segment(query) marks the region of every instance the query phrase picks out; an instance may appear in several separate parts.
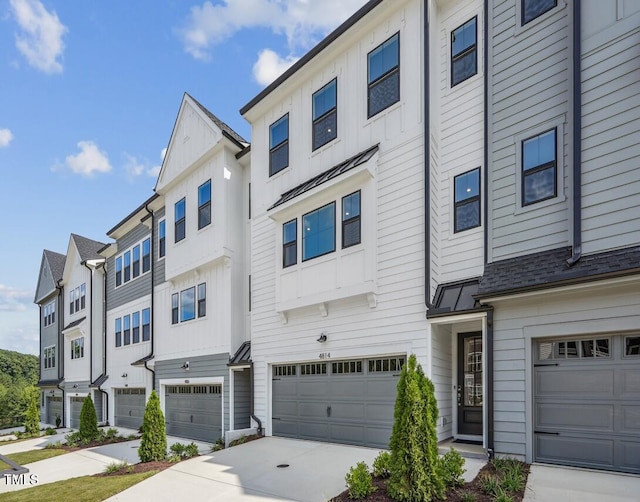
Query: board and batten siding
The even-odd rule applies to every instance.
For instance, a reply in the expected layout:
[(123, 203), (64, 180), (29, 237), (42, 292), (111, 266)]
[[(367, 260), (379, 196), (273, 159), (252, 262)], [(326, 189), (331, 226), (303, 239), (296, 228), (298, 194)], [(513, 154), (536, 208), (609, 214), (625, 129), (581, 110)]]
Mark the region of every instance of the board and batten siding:
[(242, 371), (233, 371), (234, 385), (234, 420), (233, 429), (242, 429), (250, 427), (250, 415), (251, 405), (250, 401), (251, 397), (250, 380), (250, 369), (243, 369)]
[[(155, 364), (155, 369), (156, 389), (160, 389), (163, 380), (168, 379), (182, 379), (185, 381), (184, 385), (190, 385), (189, 380), (196, 378), (219, 377), (224, 377), (223, 392), (224, 414), (224, 431), (229, 430), (229, 369), (227, 365), (229, 361), (229, 353), (222, 353), (185, 358), (164, 360), (158, 360)], [(182, 369), (182, 365), (188, 360), (189, 362), (189, 370)], [(198, 382), (190, 384), (197, 385), (201, 385)]]
[[(118, 249), (118, 253), (108, 259), (107, 290), (107, 309), (110, 310), (120, 307), (143, 296), (150, 294), (151, 290), (151, 276), (150, 272), (145, 273), (115, 288), (115, 262), (116, 258), (123, 255), (127, 250), (131, 250), (133, 246), (140, 243), (145, 239), (150, 237), (151, 232), (148, 226), (141, 223), (117, 241)], [(140, 266), (142, 272), (142, 263)]]
[(637, 245), (640, 241), (640, 136), (640, 2), (584, 2), (582, 14), (583, 24), (582, 61), (582, 179), (583, 253), (595, 253), (613, 248)]
[[(489, 23), (489, 132), (488, 152), (489, 162), (489, 198), (488, 261), (495, 261), (521, 255), (570, 245), (571, 156), (570, 125), (571, 55), (571, 5), (558, 1), (558, 6), (531, 23), (521, 27), (515, 3), (511, 0), (497, 0), (490, 2)], [(558, 198), (524, 207), (518, 199), (520, 176), (517, 172), (520, 168), (521, 142), (529, 136), (544, 132), (558, 125), (558, 140), (562, 145), (558, 166), (561, 178), (557, 183)]]
[[(153, 256), (154, 261), (153, 264), (154, 286), (157, 286), (165, 282), (165, 258), (159, 259), (159, 235), (158, 224), (160, 220), (165, 219), (166, 215), (165, 207), (162, 207), (154, 213), (154, 222), (155, 226), (154, 233)], [(167, 239), (165, 235), (165, 247), (167, 244)], [(165, 224), (166, 226), (166, 219)]]
[(523, 457), (532, 462), (533, 412), (533, 343), (539, 337), (582, 335), (611, 335), (640, 327), (640, 292), (637, 281), (573, 287), (561, 292), (546, 291), (538, 296), (507, 300), (493, 301), (494, 309), (494, 444), (496, 454)]

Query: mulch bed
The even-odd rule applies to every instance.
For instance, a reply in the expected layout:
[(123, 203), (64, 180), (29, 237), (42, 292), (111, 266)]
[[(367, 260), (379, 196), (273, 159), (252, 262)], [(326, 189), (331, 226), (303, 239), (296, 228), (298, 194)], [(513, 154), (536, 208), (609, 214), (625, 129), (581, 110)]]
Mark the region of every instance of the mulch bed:
[(65, 444), (60, 445), (60, 448), (69, 451), (77, 451), (83, 449), (101, 446), (123, 442), (132, 441), (136, 439), (122, 438), (116, 438), (106, 441), (93, 441), (89, 443), (78, 446), (69, 446)]
[(94, 477), (102, 477), (113, 476), (142, 473), (155, 470), (159, 472), (168, 468), (176, 464), (168, 461), (150, 461), (152, 462), (147, 462), (130, 465), (112, 473), (103, 473), (95, 474)]
[[(481, 481), (484, 475), (496, 475), (496, 469), (491, 463), (487, 463), (480, 471), (476, 478), (460, 487), (448, 490), (445, 496), (446, 502), (464, 502), (463, 494), (471, 494), (471, 499), (475, 502), (491, 502), (495, 499), (483, 491), (481, 485)], [(373, 478), (373, 485), (378, 489), (366, 498), (361, 500), (367, 502), (394, 502), (392, 498), (387, 494), (386, 487), (387, 478)], [(340, 494), (329, 502), (353, 502), (353, 499), (349, 498), (348, 489)], [(521, 492), (511, 495), (514, 502), (522, 502), (524, 494), (524, 488)], [(525, 479), (525, 486), (529, 472), (530, 466), (525, 463), (523, 471)]]

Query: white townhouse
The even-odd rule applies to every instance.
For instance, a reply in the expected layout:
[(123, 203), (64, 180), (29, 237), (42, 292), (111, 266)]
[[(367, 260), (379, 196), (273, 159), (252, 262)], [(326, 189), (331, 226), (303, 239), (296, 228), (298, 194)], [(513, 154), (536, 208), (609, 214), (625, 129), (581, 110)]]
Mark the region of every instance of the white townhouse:
[(157, 231), (157, 218), (164, 218), (163, 200), (159, 195), (153, 195), (106, 233), (114, 241), (99, 251), (106, 259), (106, 305), (105, 332), (106, 356), (103, 362), (104, 372), (92, 385), (107, 394), (107, 420), (113, 425), (137, 429), (142, 425), (146, 401), (154, 385), (152, 368), (147, 364), (153, 358), (155, 317), (154, 288), (164, 281), (164, 262), (161, 258), (159, 244), (164, 244)]
[(159, 394), (169, 434), (212, 442), (224, 436), (227, 430), (249, 428), (250, 364), (248, 352), (249, 332), (249, 276), (246, 261), (248, 252), (249, 184), (248, 156), (243, 156), (247, 142), (189, 95), (184, 94), (155, 190), (164, 199), (166, 215), (157, 219), (157, 232), (162, 240), (159, 249), (165, 280), (156, 286), (154, 292), (154, 347), (152, 364), (155, 375), (155, 387)]
[(63, 390), (60, 385), (64, 377), (63, 359), (64, 361), (62, 330), (64, 318), (65, 297), (63, 287), (59, 285), (62, 280), (66, 256), (49, 250), (43, 251), (34, 301), (38, 305), (40, 312), (39, 332), (40, 348), (40, 366), (38, 386), (41, 390), (40, 407), (40, 420), (45, 423), (55, 425), (57, 416), (63, 421)]
[(105, 259), (97, 253), (106, 244), (71, 233), (61, 284), (64, 288), (64, 297), (63, 313), (64, 325), (62, 329), (64, 360), (64, 399), (65, 419), (64, 426), (75, 428), (79, 427), (79, 418), (83, 400), (90, 392), (94, 402), (99, 421), (102, 421), (104, 397), (98, 389), (90, 389), (90, 385), (102, 372), (102, 360), (104, 348), (103, 337), (104, 264)]

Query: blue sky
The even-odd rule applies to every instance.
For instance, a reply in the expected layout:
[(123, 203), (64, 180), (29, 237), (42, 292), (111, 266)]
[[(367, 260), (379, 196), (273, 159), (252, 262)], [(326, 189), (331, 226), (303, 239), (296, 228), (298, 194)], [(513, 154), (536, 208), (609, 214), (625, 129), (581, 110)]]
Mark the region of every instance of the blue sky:
[(0, 348), (37, 354), (39, 313), (32, 303), (43, 249), (66, 253), (70, 232), (107, 243), (106, 232), (151, 195), (184, 91), (189, 93), (249, 141), (251, 129), (237, 110), (340, 23), (364, 4), (366, 0), (220, 0), (203, 2), (184, 0), (116, 0), (104, 1), (0, 0), (0, 208), (5, 232), (0, 241)]

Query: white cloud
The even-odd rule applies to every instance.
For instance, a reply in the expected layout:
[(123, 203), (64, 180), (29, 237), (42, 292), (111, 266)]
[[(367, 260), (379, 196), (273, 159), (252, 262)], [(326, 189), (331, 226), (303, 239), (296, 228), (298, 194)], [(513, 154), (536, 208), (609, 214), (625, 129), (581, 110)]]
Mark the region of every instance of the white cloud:
[(208, 1), (192, 8), (183, 28), (179, 31), (186, 51), (196, 59), (209, 60), (212, 47), (229, 38), (242, 29), (259, 28), (271, 29), (274, 33), (286, 36), (290, 53), (295, 53), (298, 49), (307, 50), (316, 42), (361, 7), (367, 0), (326, 0), (322, 1), (302, 0), (223, 0), (223, 2), (215, 5)]
[(16, 312), (25, 311), (27, 306), (32, 304), (33, 298), (33, 291), (18, 289), (13, 287), (0, 284), (0, 312)]
[(269, 84), (296, 62), (299, 58), (289, 56), (284, 58), (280, 57), (277, 53), (269, 49), (265, 49), (260, 52), (257, 60), (253, 67), (253, 75), (255, 80), (260, 84), (265, 86)]
[(46, 73), (61, 73), (63, 69), (60, 61), (64, 48), (63, 37), (69, 29), (61, 23), (55, 11), (48, 12), (39, 0), (10, 0), (11, 9), (21, 31), (15, 35), (17, 48), (25, 57), (30, 65)]
[[(161, 169), (161, 165), (152, 165), (152, 163), (146, 159), (141, 157), (137, 157), (126, 153), (124, 154), (126, 161), (124, 167), (127, 178), (131, 181), (137, 177), (145, 174), (150, 177), (157, 177)], [(160, 153), (160, 158), (163, 162), (167, 149), (165, 146)]]
[(0, 148), (7, 147), (13, 139), (14, 137), (11, 131), (10, 130), (5, 128), (6, 129), (0, 129)]
[(96, 172), (106, 173), (111, 171), (112, 168), (107, 157), (106, 153), (102, 152), (94, 142), (90, 141), (80, 141), (77, 145), (80, 150), (79, 154), (67, 156), (65, 160), (66, 165), (73, 173), (86, 176), (90, 176)]

